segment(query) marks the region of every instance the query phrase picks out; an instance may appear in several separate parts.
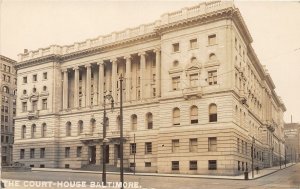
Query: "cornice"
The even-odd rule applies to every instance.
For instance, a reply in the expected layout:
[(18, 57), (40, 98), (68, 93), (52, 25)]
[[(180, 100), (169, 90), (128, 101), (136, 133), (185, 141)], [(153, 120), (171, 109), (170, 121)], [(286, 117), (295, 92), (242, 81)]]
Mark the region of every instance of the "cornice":
[(18, 62), (14, 60), (9, 58), (2, 55), (0, 55), (0, 60), (13, 64), (16, 64)]

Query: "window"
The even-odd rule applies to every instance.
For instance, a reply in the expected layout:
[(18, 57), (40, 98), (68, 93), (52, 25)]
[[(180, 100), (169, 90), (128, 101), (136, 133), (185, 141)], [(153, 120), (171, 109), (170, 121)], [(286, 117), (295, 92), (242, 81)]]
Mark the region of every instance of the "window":
[(35, 150), (36, 149), (32, 148), (30, 150), (30, 158), (35, 158)]
[(20, 149), (20, 159), (24, 159), (25, 155), (25, 149)]
[(65, 147), (65, 158), (69, 158), (70, 156), (70, 147)]
[(135, 114), (131, 116), (131, 124), (132, 130), (135, 130), (133, 131), (137, 130), (137, 114), (136, 116)]
[(121, 127), (120, 123), (121, 124), (120, 120), (120, 116), (118, 116), (116, 122), (117, 120), (117, 128), (115, 129), (120, 130), (120, 125)]
[(47, 91), (47, 86), (43, 86), (43, 91)]
[(179, 90), (180, 88), (180, 77), (179, 76), (177, 77), (173, 77), (172, 80), (172, 87), (173, 91)]
[(198, 48), (197, 47), (197, 39), (191, 39), (190, 42), (190, 49)]
[(130, 143), (130, 154), (136, 154), (136, 143)]
[(5, 116), (5, 121), (7, 124), (8, 120), (8, 116)]
[(77, 157), (81, 157), (82, 150), (82, 146), (78, 146), (77, 149)]
[(217, 108), (216, 104), (211, 104), (209, 107), (209, 122), (217, 122)]
[(145, 154), (151, 154), (152, 152), (152, 143), (150, 142), (146, 142), (145, 145)]
[(46, 123), (44, 123), (42, 124), (41, 137), (46, 137), (47, 127)]
[(26, 112), (27, 110), (27, 102), (22, 102), (22, 112)]
[(180, 109), (178, 108), (174, 108), (173, 111), (173, 125), (180, 125)]
[(214, 35), (209, 35), (208, 38), (208, 44), (211, 45), (217, 44), (216, 43), (216, 34), (212, 34)]
[(35, 82), (37, 81), (37, 75), (35, 73), (33, 76), (33, 80), (32, 78), (33, 82)]
[(192, 170), (197, 170), (197, 161), (193, 160), (195, 161), (190, 161), (189, 164), (189, 169)]
[(4, 108), (5, 113), (8, 113), (8, 107), (6, 105)]
[(235, 37), (235, 47), (237, 50), (237, 39)]
[(179, 65), (179, 61), (177, 60), (176, 59), (173, 63), (173, 67), (177, 67)]
[(213, 71), (209, 71), (208, 74), (208, 81), (209, 85), (213, 85), (217, 84), (217, 71), (215, 70)]
[(191, 74), (190, 77), (190, 86), (193, 87), (197, 87), (198, 85), (198, 74)]
[(151, 162), (145, 162), (145, 167), (151, 167)]
[(66, 125), (66, 136), (71, 136), (71, 122), (67, 122)]
[(198, 122), (198, 110), (197, 106), (192, 106), (190, 110), (190, 120), (191, 124), (199, 123)]
[(37, 110), (37, 101), (35, 100), (36, 101), (32, 101), (32, 110), (35, 111)]
[(27, 76), (23, 77), (23, 83), (26, 84), (27, 82)]
[(152, 88), (152, 97), (156, 97), (156, 88)]
[(179, 170), (179, 161), (172, 161), (172, 170), (174, 171), (175, 170)]
[(147, 129), (153, 129), (153, 118), (152, 113), (147, 113), (146, 117), (147, 123)]
[(34, 123), (31, 127), (31, 138), (35, 138), (36, 129), (36, 125)]
[(26, 95), (27, 93), (27, 91), (25, 90), (23, 90), (23, 95)]
[(42, 109), (45, 110), (47, 109), (47, 99), (42, 99)]
[(238, 171), (242, 170), (241, 169), (240, 165), (240, 161), (238, 161)]
[(154, 83), (156, 80), (156, 74), (152, 74), (152, 82)]
[(79, 90), (79, 95), (83, 94), (82, 93), (82, 87), (80, 85)]
[(45, 148), (40, 148), (40, 158), (44, 158), (45, 156)]
[(43, 75), (43, 79), (47, 79), (47, 72), (44, 72)]
[(83, 122), (84, 121), (80, 120), (78, 122), (78, 134), (79, 136), (82, 132), (83, 134)]
[(212, 52), (209, 56), (209, 60), (212, 61), (216, 60), (217, 58), (215, 54), (213, 53)]
[(9, 88), (6, 86), (3, 87), (3, 92), (9, 94)]
[(173, 140), (172, 141), (172, 152), (174, 153), (179, 152), (179, 140), (177, 139)]
[(95, 132), (96, 128), (96, 121), (93, 117), (90, 121), (91, 132), (93, 132), (91, 133)]
[(208, 169), (211, 170), (217, 170), (217, 160), (208, 160)]
[(198, 148), (197, 142), (197, 138), (194, 138), (190, 139), (189, 147), (191, 153), (192, 152), (197, 152), (197, 146)]
[(21, 137), (22, 139), (26, 138), (26, 126), (24, 124), (22, 127)]
[(237, 151), (239, 154), (240, 150), (240, 140), (241, 139), (237, 138)]
[(215, 137), (209, 137), (208, 140), (208, 151), (217, 151), (217, 138)]
[(179, 52), (179, 43), (175, 43), (171, 46), (173, 47), (173, 52)]

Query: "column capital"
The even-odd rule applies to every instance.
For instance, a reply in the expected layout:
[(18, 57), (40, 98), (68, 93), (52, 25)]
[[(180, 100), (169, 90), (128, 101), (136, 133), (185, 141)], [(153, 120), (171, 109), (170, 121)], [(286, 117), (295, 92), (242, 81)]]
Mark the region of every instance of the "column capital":
[(91, 63), (86, 64), (84, 65), (86, 68), (91, 67)]
[(111, 58), (110, 61), (111, 62), (113, 63), (118, 61), (118, 59), (116, 58)]
[(140, 52), (139, 51), (138, 56), (145, 56), (146, 54), (146, 52)]
[(71, 69), (76, 70), (80, 69), (79, 68), (79, 66), (75, 66)]
[(68, 72), (68, 68), (63, 68), (62, 67), (61, 72)]
[(101, 60), (97, 62), (97, 65), (104, 65), (104, 61), (102, 60)]
[(129, 53), (128, 55), (124, 55), (124, 59), (129, 60), (127, 59), (132, 59), (131, 55)]
[(156, 53), (161, 51), (161, 49), (162, 48), (158, 47), (152, 50), (154, 51), (152, 52)]

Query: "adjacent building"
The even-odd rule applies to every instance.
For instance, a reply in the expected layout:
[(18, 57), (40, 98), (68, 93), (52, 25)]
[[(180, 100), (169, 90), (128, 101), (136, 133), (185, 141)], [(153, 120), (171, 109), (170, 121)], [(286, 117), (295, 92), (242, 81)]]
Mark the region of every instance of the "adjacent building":
[(285, 123), (284, 127), (285, 139), (286, 154), (286, 158), (288, 162), (297, 162), (299, 161), (300, 153), (300, 124), (298, 123)]
[[(262, 66), (251, 45), (252, 38), (239, 11), (232, 2), (215, 1), (201, 4), (164, 14), (154, 22), (65, 46), (52, 45), (48, 47), (20, 54), (16, 67), (18, 71), (18, 87), (16, 129), (14, 149), (14, 160), (32, 167), (80, 168), (89, 165), (100, 165), (102, 160), (103, 129), (103, 104), (107, 109), (107, 132), (106, 163), (112, 166), (119, 166), (120, 144), (120, 92), (124, 97), (124, 165), (128, 168), (136, 167), (136, 171), (167, 173), (236, 175), (251, 169), (252, 157), (255, 167), (269, 167), (277, 164), (284, 155), (283, 114), (286, 108), (275, 92), (275, 86), (266, 69)], [(114, 100), (114, 108), (111, 112), (110, 102), (103, 96), (111, 94)], [(120, 90), (120, 76), (124, 77), (124, 91)]]
[(16, 116), (16, 89), (17, 85), (16, 71), (14, 68), (16, 61), (13, 60), (4, 56), (0, 55), (0, 74), (1, 78), (0, 82), (1, 92), (0, 90), (1, 104), (1, 113), (0, 111), (1, 119), (1, 165), (8, 165), (12, 163), (12, 149), (14, 141), (14, 116)]

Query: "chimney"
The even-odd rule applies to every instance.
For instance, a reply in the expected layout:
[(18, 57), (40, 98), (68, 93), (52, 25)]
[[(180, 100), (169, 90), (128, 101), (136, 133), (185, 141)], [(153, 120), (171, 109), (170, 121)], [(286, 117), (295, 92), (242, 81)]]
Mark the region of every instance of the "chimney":
[(27, 53), (28, 53), (28, 49), (24, 49), (24, 54)]

